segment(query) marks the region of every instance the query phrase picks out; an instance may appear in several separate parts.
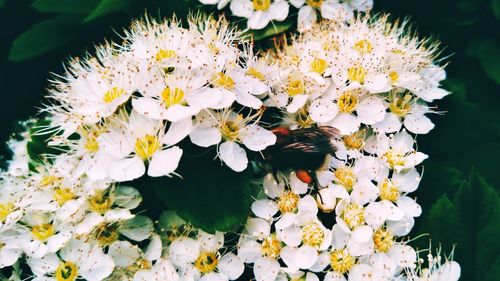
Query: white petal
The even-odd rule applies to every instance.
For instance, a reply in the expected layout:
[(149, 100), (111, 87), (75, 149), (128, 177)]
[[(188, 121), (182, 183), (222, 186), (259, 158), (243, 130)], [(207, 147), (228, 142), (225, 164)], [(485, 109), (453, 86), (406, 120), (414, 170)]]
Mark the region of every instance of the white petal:
[(269, 13), (272, 21), (273, 20), (282, 21), (287, 17), (289, 10), (289, 6), (287, 2), (283, 0), (277, 0), (279, 1), (275, 1), (270, 5), (269, 9)]
[(134, 109), (134, 110), (143, 115), (154, 119), (165, 119), (165, 115), (166, 111), (164, 107), (162, 107), (159, 101), (155, 99), (148, 97), (139, 97), (141, 98), (133, 99), (132, 101), (132, 105)]
[(247, 24), (250, 29), (257, 29), (255, 30), (261, 29), (267, 26), (270, 21), (271, 20), (269, 15), (267, 12), (259, 11), (255, 11), (249, 18)]
[(251, 1), (245, 0), (232, 0), (230, 4), (230, 9), (232, 13), (234, 16), (248, 18), (252, 15), (253, 11), (253, 5)]
[(221, 140), (222, 138), (221, 134), (218, 129), (214, 128), (194, 128), (192, 132), (189, 135), (191, 142), (196, 145), (203, 147), (208, 147), (212, 145), (218, 144)]
[(360, 122), (368, 125), (372, 125), (383, 120), (385, 116), (385, 112), (386, 108), (383, 103), (381, 99), (373, 96), (364, 99), (358, 104), (356, 108), (356, 112)]
[(258, 218), (249, 218), (246, 224), (246, 230), (250, 235), (254, 237), (263, 238), (269, 236), (271, 230), (270, 226), (268, 222), (262, 219)]
[(298, 111), (306, 102), (308, 98), (308, 95), (301, 94), (293, 97), (292, 101), (287, 107), (287, 111), (290, 113), (294, 113)]
[(302, 7), (299, 10), (298, 16), (298, 20), (297, 25), (298, 23), (298, 30), (299, 32), (303, 32), (311, 29), (317, 18), (316, 11), (312, 8), (307, 5)]
[(256, 279), (258, 281), (274, 281), (276, 278), (280, 270), (280, 265), (275, 259), (269, 258), (262, 258), (258, 260), (257, 260), (253, 267), (253, 271)]
[(435, 126), (429, 118), (424, 115), (418, 114), (410, 114), (405, 117), (403, 124), (404, 123), (405, 128), (409, 131), (416, 134), (426, 134), (432, 130)]
[(313, 266), (316, 262), (318, 258), (318, 251), (314, 248), (310, 246), (306, 245), (302, 245), (304, 246), (299, 247), (296, 253), (295, 259), (298, 266), (302, 269), (308, 269)]
[(329, 100), (321, 99), (317, 99), (312, 102), (309, 108), (310, 112), (310, 116), (313, 121), (322, 123), (330, 121), (336, 116), (338, 112), (338, 108), (335, 103)]
[(388, 112), (387, 111), (383, 120), (377, 123), (372, 126), (373, 127), (375, 131), (383, 133), (390, 133), (397, 132), (401, 128), (402, 124), (398, 116), (392, 113)]
[(152, 177), (168, 176), (176, 170), (180, 161), (183, 152), (181, 148), (175, 146), (155, 153), (152, 158), (149, 164), (148, 171), (148, 175)]
[(226, 253), (219, 261), (218, 268), (221, 273), (225, 275), (230, 279), (228, 280), (234, 280), (240, 277), (243, 273), (245, 268), (244, 269), (244, 264), (242, 260), (237, 256), (232, 253)]
[(169, 256), (171, 261), (174, 266), (179, 267), (183, 267), (190, 263), (194, 262), (198, 258), (200, 251), (199, 243), (195, 240), (187, 237), (180, 237), (172, 242), (169, 248)]
[(214, 234), (210, 234), (200, 230), (198, 234), (198, 240), (200, 243), (200, 247), (201, 251), (208, 252), (215, 252), (217, 251), (223, 246), (224, 242), (224, 234), (221, 232), (216, 231), (216, 233)]
[(255, 109), (260, 109), (262, 106), (262, 101), (258, 98), (252, 95), (245, 93), (237, 92), (236, 95), (236, 102), (240, 104), (241, 105)]
[(249, 149), (253, 151), (260, 151), (271, 145), (275, 144), (276, 140), (276, 135), (270, 131), (266, 130), (259, 126), (255, 125), (251, 125), (246, 127), (242, 136), (240, 137), (244, 145)]
[(251, 207), (252, 211), (256, 216), (267, 220), (272, 218), (278, 211), (278, 207), (274, 201), (263, 199), (261, 200), (257, 200), (253, 203)]
[(240, 172), (246, 169), (248, 164), (248, 161), (245, 150), (238, 145), (236, 142), (226, 141), (219, 146), (219, 153), (220, 157), (228, 167), (237, 172)]
[(365, 87), (369, 92), (373, 94), (387, 92), (392, 88), (391, 86), (389, 77), (385, 74), (377, 74), (373, 75), (369, 74), (366, 76), (365, 83)]
[(335, 117), (334, 120), (329, 123), (329, 125), (333, 127), (338, 129), (342, 135), (349, 135), (355, 132), (359, 129), (360, 124), (359, 120), (355, 117), (349, 114), (340, 114)]

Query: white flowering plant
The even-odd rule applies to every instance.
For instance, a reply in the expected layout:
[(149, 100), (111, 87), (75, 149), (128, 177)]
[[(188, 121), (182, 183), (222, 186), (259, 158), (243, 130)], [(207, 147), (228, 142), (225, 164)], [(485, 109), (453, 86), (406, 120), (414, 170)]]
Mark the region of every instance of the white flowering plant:
[[(417, 136), (429, 133), (435, 126), (429, 116), (438, 112), (432, 103), (450, 94), (440, 86), (446, 75), (438, 44), (408, 33), (408, 22), (392, 22), (387, 15), (371, 15), (372, 1), (200, 0), (201, 3), (230, 11), (236, 17), (246, 18), (247, 28), (258, 30), (278, 22), (291, 21), (289, 10), (297, 9), (296, 34), (275, 37), (274, 47), (263, 49), (249, 33), (230, 23), (224, 16), (189, 15), (186, 21), (175, 17), (159, 21), (148, 15), (136, 20), (122, 34), (123, 42), (106, 42), (84, 57), (68, 60), (65, 73), (53, 76), (41, 111), (43, 117), (22, 123), (25, 130), (8, 143), (14, 155), (0, 174), (0, 269), (6, 280), (197, 280), (208, 281), (243, 280), (273, 281), (278, 280), (459, 280), (461, 266), (450, 257), (429, 253), (425, 264), (420, 250), (412, 247), (411, 232), (422, 210), (414, 195), (423, 174), (421, 163), (430, 156), (418, 150)], [(265, 37), (275, 34), (264, 30)]]

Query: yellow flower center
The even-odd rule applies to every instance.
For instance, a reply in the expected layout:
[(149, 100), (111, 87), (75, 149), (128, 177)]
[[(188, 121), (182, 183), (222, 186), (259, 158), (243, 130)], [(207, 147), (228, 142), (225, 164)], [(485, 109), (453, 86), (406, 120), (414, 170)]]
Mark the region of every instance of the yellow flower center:
[(247, 70), (247, 74), (262, 81), (266, 80), (265, 79), (265, 76), (263, 74), (253, 67), (251, 67)]
[(363, 55), (367, 54), (371, 52), (373, 48), (371, 43), (367, 40), (365, 39), (359, 41), (354, 44), (354, 49), (359, 53), (362, 55)]
[(96, 137), (92, 135), (89, 135), (85, 140), (84, 147), (86, 150), (92, 153), (94, 153), (98, 151), (99, 149), (99, 144)]
[(113, 87), (113, 88), (109, 90), (104, 94), (103, 101), (106, 103), (111, 103), (118, 98), (125, 94), (125, 90), (121, 88), (115, 87)]
[(357, 132), (347, 136), (343, 137), (344, 145), (345, 143), (346, 148), (354, 150), (359, 150), (364, 146), (365, 142), (365, 135), (366, 131), (364, 129), (357, 131)]
[(323, 59), (315, 58), (311, 63), (311, 70), (319, 74), (323, 74), (327, 68), (328, 67), (328, 63)]
[(14, 211), (14, 204), (9, 202), (7, 203), (0, 204), (0, 222), (4, 222), (7, 217)]
[(68, 201), (75, 198), (76, 196), (72, 189), (68, 188), (56, 188), (53, 196), (57, 203), (61, 206), (63, 205)]
[(373, 240), (376, 250), (380, 252), (388, 252), (392, 247), (394, 243), (394, 239), (393, 241), (394, 236), (388, 230), (384, 229), (379, 229), (374, 232), (373, 236)]
[(254, 10), (260, 11), (264, 11), (268, 9), (270, 7), (271, 1), (272, 0), (252, 0), (253, 4)]
[(162, 49), (158, 51), (155, 56), (156, 61), (161, 61), (165, 59), (168, 59), (176, 57), (176, 53), (174, 50), (166, 49)]
[(399, 198), (400, 194), (399, 190), (390, 180), (386, 178), (383, 182), (380, 187), (380, 195), (379, 195), (382, 200), (386, 200), (394, 202)]
[(152, 263), (145, 259), (141, 259), (139, 260), (138, 260), (132, 264), (128, 266), (127, 266), (126, 270), (132, 273), (135, 273), (139, 271), (140, 270), (150, 270), (152, 267)]
[(55, 275), (57, 281), (72, 281), (76, 280), (78, 271), (78, 268), (74, 263), (70, 262), (63, 262), (65, 263), (60, 263), (56, 270)]
[(357, 204), (353, 203), (349, 203), (345, 208), (342, 213), (341, 217), (346, 223), (351, 230), (352, 230), (361, 225), (364, 223), (364, 211), (363, 207), (362, 207)]
[(274, 234), (264, 239), (261, 245), (261, 251), (262, 255), (266, 257), (277, 258), (280, 256), (281, 248), (282, 248), (281, 243), (276, 237)]
[(160, 142), (158, 137), (153, 135), (147, 135), (141, 138), (137, 138), (135, 145), (135, 151), (136, 155), (140, 157), (143, 161), (144, 160), (150, 159), (157, 150), (160, 149)]
[(345, 187), (348, 192), (352, 191), (353, 185), (357, 182), (357, 178), (355, 174), (351, 168), (346, 166), (342, 166), (344, 167), (340, 167), (335, 170), (334, 174), (336, 178), (335, 182)]
[(314, 247), (319, 247), (322, 243), (324, 239), (325, 235), (325, 234), (322, 228), (316, 223), (311, 223), (302, 227), (302, 240), (304, 244)]
[(399, 49), (392, 49), (390, 52), (394, 53), (392, 54), (405, 55), (406, 53), (406, 51)]
[(90, 197), (88, 201), (89, 205), (89, 208), (93, 211), (102, 214), (106, 213), (111, 207), (113, 203), (113, 200), (102, 191), (98, 190), (97, 190), (94, 195)]
[(319, 9), (321, 6), (323, 2), (323, 0), (307, 0), (306, 2), (310, 7)]
[(353, 266), (355, 262), (355, 260), (353, 256), (349, 254), (348, 250), (346, 249), (337, 249), (339, 250), (335, 250), (330, 253), (330, 262), (331, 268), (335, 271), (343, 274), (348, 272)]
[(218, 74), (217, 73), (213, 79), (213, 82), (216, 86), (224, 88), (229, 90), (233, 90), (235, 87), (235, 83), (233, 79), (228, 75), (224, 73), (220, 72)]
[(363, 84), (367, 73), (366, 71), (361, 65), (357, 64), (349, 68), (348, 69), (348, 78), (350, 82), (358, 81), (360, 84)]
[(409, 94), (407, 94), (403, 97), (395, 96), (389, 105), (389, 107), (390, 111), (396, 115), (401, 117), (406, 115), (407, 114), (411, 111), (412, 101), (412, 96)]
[(118, 225), (116, 224), (112, 224), (102, 223), (96, 228), (95, 232), (95, 236), (100, 245), (105, 246), (109, 245), (118, 239)]
[(404, 166), (405, 162), (404, 154), (400, 152), (396, 151), (392, 150), (394, 149), (390, 149), (384, 154), (384, 158), (385, 157), (387, 162), (392, 169), (397, 166)]
[(399, 78), (399, 74), (395, 71), (390, 71), (388, 76), (389, 76), (390, 79), (393, 84), (398, 81)]
[(42, 177), (41, 182), (40, 182), (43, 187), (47, 187), (47, 186), (55, 184), (60, 181), (60, 178), (52, 175), (46, 175)]
[(34, 237), (39, 240), (39, 241), (44, 242), (49, 238), (55, 233), (55, 230), (53, 225), (48, 223), (44, 223), (39, 225), (33, 226), (31, 231)]
[(286, 90), (289, 95), (293, 97), (294, 96), (299, 94), (303, 94), (305, 91), (305, 87), (303, 81), (298, 79), (292, 79), (294, 80), (289, 80), (287, 87), (286, 85)]
[(219, 261), (215, 254), (213, 253), (202, 252), (199, 256), (195, 262), (195, 266), (198, 270), (200, 272), (204, 274), (211, 272), (213, 272), (217, 266)]
[(294, 212), (296, 209), (298, 205), (300, 199), (299, 195), (291, 191), (286, 191), (278, 198), (277, 202), (278, 208), (279, 209), (281, 213), (287, 213)]
[(300, 108), (297, 113), (295, 118), (300, 128), (308, 128), (312, 127), (315, 123), (310, 116), (308, 109), (304, 106), (305, 107)]
[(172, 90), (168, 87), (167, 87), (162, 91), (161, 96), (162, 100), (167, 108), (173, 105), (178, 104), (182, 104), (184, 100), (185, 95), (183, 90), (177, 87)]
[(324, 43), (322, 47), (323, 47), (323, 50), (328, 51), (339, 51), (339, 43), (335, 41), (328, 41)]
[(234, 141), (238, 139), (240, 128), (243, 122), (244, 122), (242, 114), (238, 114), (235, 121), (227, 120), (223, 122), (222, 123), (220, 129), (222, 135), (225, 140)]
[(337, 105), (340, 111), (346, 113), (350, 113), (355, 110), (356, 107), (359, 101), (358, 100), (358, 92), (354, 91), (346, 91), (342, 93), (342, 95), (338, 98), (337, 103)]

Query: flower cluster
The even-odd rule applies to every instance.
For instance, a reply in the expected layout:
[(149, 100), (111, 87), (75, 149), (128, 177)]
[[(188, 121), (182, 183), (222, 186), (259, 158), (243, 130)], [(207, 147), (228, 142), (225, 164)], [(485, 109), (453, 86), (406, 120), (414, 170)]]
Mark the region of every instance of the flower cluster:
[(284, 21), (289, 14), (290, 6), (298, 10), (297, 27), (299, 32), (310, 30), (315, 23), (320, 19), (339, 20), (349, 20), (353, 18), (355, 11), (362, 12), (369, 12), (373, 5), (373, 0), (199, 0), (202, 4), (209, 5), (216, 5), (219, 10), (225, 8), (228, 4), (232, 15), (243, 18), (247, 18), (247, 26), (251, 29), (258, 30), (264, 28), (274, 21), (279, 22)]
[[(254, 54), (251, 43), (225, 21), (197, 16), (190, 18), (185, 28), (176, 20), (157, 22), (147, 18), (133, 23), (122, 44), (108, 44), (98, 47), (96, 55), (70, 61), (66, 75), (53, 81), (46, 110), (48, 124), (10, 143), (14, 156), (7, 170), (0, 173), (0, 268), (22, 265), (29, 268), (29, 273), (13, 270), (13, 276), (57, 281), (90, 280), (186, 280), (221, 281), (238, 279), (249, 264), (257, 281), (292, 280), (425, 280), (447, 275), (448, 280), (457, 280), (459, 273), (458, 263), (430, 260), (430, 270), (423, 270), (417, 253), (405, 240), (422, 209), (410, 195), (419, 185), (421, 173), (417, 167), (428, 156), (416, 149), (415, 135), (428, 133), (434, 125), (425, 114), (434, 112), (427, 104), (448, 94), (438, 84), (446, 77), (443, 68), (435, 63), (436, 46), (407, 35), (405, 26), (391, 25), (386, 18), (352, 18), (347, 22), (322, 21), (278, 48), (258, 56)], [(141, 205), (146, 186), (136, 179), (150, 177), (174, 177), (183, 180), (178, 168), (185, 157), (186, 147), (204, 153), (211, 148), (230, 174), (261, 168), (263, 177), (256, 176), (257, 196), (253, 202), (248, 220), (236, 233), (206, 232), (181, 219), (171, 211), (146, 216)], [(327, 142), (337, 150), (331, 155), (324, 153), (321, 168), (297, 169), (291, 166), (270, 167), (278, 145), (283, 148), (300, 147), (305, 153), (317, 147), (297, 141), (293, 146), (284, 145), (279, 132), (329, 132)], [(33, 156), (27, 148), (38, 136), (51, 134), (49, 145), (59, 153)], [(305, 1), (308, 5), (327, 13), (332, 1)], [(268, 5), (270, 1), (235, 1), (231, 5)], [(278, 119), (278, 125), (269, 123), (270, 118)], [(293, 1), (298, 8), (305, 4)]]

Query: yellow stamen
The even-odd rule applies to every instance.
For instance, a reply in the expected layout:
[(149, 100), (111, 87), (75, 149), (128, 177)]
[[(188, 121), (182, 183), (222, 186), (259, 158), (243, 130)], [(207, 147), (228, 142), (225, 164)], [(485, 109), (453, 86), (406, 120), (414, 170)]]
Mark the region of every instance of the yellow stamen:
[(343, 137), (344, 145), (345, 143), (346, 148), (355, 150), (359, 150), (364, 146), (365, 142), (366, 131), (364, 129), (356, 132), (350, 135)]
[(399, 77), (399, 76), (398, 72), (394, 71), (390, 71), (389, 73), (389, 77), (391, 81), (392, 84), (396, 83), (398, 81)]
[(142, 160), (146, 160), (150, 159), (157, 150), (160, 149), (160, 142), (158, 137), (153, 135), (147, 135), (141, 138), (137, 138), (135, 145), (135, 151), (136, 155), (140, 157)]
[(395, 96), (389, 105), (389, 107), (390, 111), (400, 117), (404, 116), (410, 112), (411, 111), (412, 103), (412, 97), (409, 93), (403, 96), (405, 97)]
[(354, 45), (354, 49), (362, 55), (363, 55), (367, 54), (371, 52), (373, 48), (371, 43), (367, 40), (366, 39), (358, 41)]
[(380, 187), (380, 195), (379, 195), (382, 200), (386, 200), (394, 202), (399, 198), (400, 194), (399, 190), (390, 180), (386, 178), (383, 182)]
[(158, 51), (155, 56), (156, 61), (161, 61), (165, 59), (168, 59), (176, 57), (176, 53), (174, 50), (166, 49), (162, 49)]
[(350, 167), (344, 166), (336, 169), (334, 173), (335, 177), (336, 177), (335, 182), (345, 187), (348, 192), (351, 192), (354, 185), (357, 182), (357, 178), (354, 172)]
[(364, 81), (367, 73), (365, 69), (359, 64), (358, 64), (348, 68), (348, 78), (350, 82), (358, 81), (360, 84), (364, 84)]
[(224, 73), (220, 72), (218, 74), (217, 73), (213, 79), (214, 86), (215, 85), (219, 87), (225, 88), (229, 90), (233, 90), (235, 87), (235, 83), (233, 79), (228, 75)]
[(328, 63), (323, 59), (315, 58), (311, 63), (311, 70), (319, 74), (323, 74), (327, 68), (328, 67)]
[(168, 87), (167, 87), (162, 91), (161, 96), (162, 100), (167, 108), (173, 105), (178, 104), (182, 104), (184, 101), (184, 97), (185, 95), (183, 90), (177, 87), (172, 90)]
[(342, 95), (338, 98), (337, 103), (338, 107), (340, 111), (346, 113), (350, 113), (355, 110), (358, 103), (359, 102), (358, 97), (359, 93), (355, 91), (346, 91), (342, 93)]
[(47, 241), (55, 232), (54, 226), (53, 225), (48, 223), (44, 223), (39, 225), (33, 226), (31, 231), (34, 237), (40, 241), (43, 242)]
[(403, 153), (396, 151), (392, 150), (394, 149), (389, 149), (384, 155), (389, 165), (392, 169), (397, 166), (404, 166), (405, 162), (405, 158)]
[(105, 246), (109, 245), (118, 239), (118, 225), (116, 224), (111, 224), (103, 223), (99, 225), (95, 231), (95, 236), (100, 245)]
[(198, 270), (199, 271), (204, 274), (211, 272), (213, 272), (216, 268), (218, 264), (218, 259), (214, 253), (212, 253), (202, 252), (199, 256), (195, 262), (195, 266)]
[(61, 206), (63, 205), (68, 201), (75, 198), (76, 196), (72, 189), (68, 188), (56, 188), (53, 196), (57, 203)]
[(393, 239), (394, 237), (388, 230), (384, 229), (379, 229), (374, 232), (373, 236), (373, 240), (376, 250), (380, 252), (387, 252), (391, 249), (394, 244), (394, 240)]
[(321, 6), (323, 2), (323, 0), (307, 0), (306, 2), (308, 6), (312, 7), (313, 8), (319, 9)]
[(287, 93), (291, 96), (299, 95), (300, 94), (304, 94), (305, 90), (305, 87), (303, 81), (298, 79), (294, 79), (296, 80), (289, 80), (289, 82), (286, 88)]
[(335, 271), (343, 274), (348, 272), (353, 266), (355, 262), (355, 260), (353, 256), (349, 253), (347, 249), (338, 249), (330, 253), (330, 262), (331, 268)]
[(282, 248), (281, 243), (276, 237), (274, 234), (264, 239), (261, 245), (261, 252), (263, 256), (273, 258), (277, 258), (280, 256), (281, 248)]
[(14, 204), (9, 202), (1, 204), (0, 205), (0, 222), (4, 222), (7, 217), (14, 211)]
[(363, 207), (362, 207), (357, 204), (353, 203), (349, 203), (345, 208), (342, 213), (341, 217), (346, 223), (351, 230), (352, 230), (361, 225), (364, 223), (364, 211)]
[(311, 223), (302, 227), (302, 240), (304, 244), (314, 247), (319, 247), (323, 242), (325, 235), (325, 234), (322, 228), (316, 223)]
[(254, 10), (261, 11), (266, 11), (270, 7), (271, 1), (272, 0), (252, 0)]
[(65, 263), (60, 263), (55, 272), (55, 276), (57, 281), (72, 281), (76, 280), (78, 271), (78, 268), (74, 263), (70, 262), (63, 262)]
[(105, 93), (103, 97), (103, 101), (106, 103), (111, 103), (118, 98), (125, 94), (126, 91), (124, 89), (116, 87), (113, 87), (113, 88), (109, 90)]
[(277, 202), (278, 208), (279, 209), (281, 213), (287, 213), (294, 212), (297, 208), (300, 199), (299, 195), (296, 194), (291, 191), (286, 191), (278, 198)]
[(266, 80), (265, 79), (265, 78), (264, 74), (263, 74), (253, 67), (251, 67), (247, 70), (247, 74), (262, 81)]
[(96, 190), (95, 194), (89, 198), (88, 202), (89, 204), (89, 208), (93, 211), (102, 214), (106, 213), (111, 207), (113, 203), (113, 199), (102, 191), (98, 190)]

